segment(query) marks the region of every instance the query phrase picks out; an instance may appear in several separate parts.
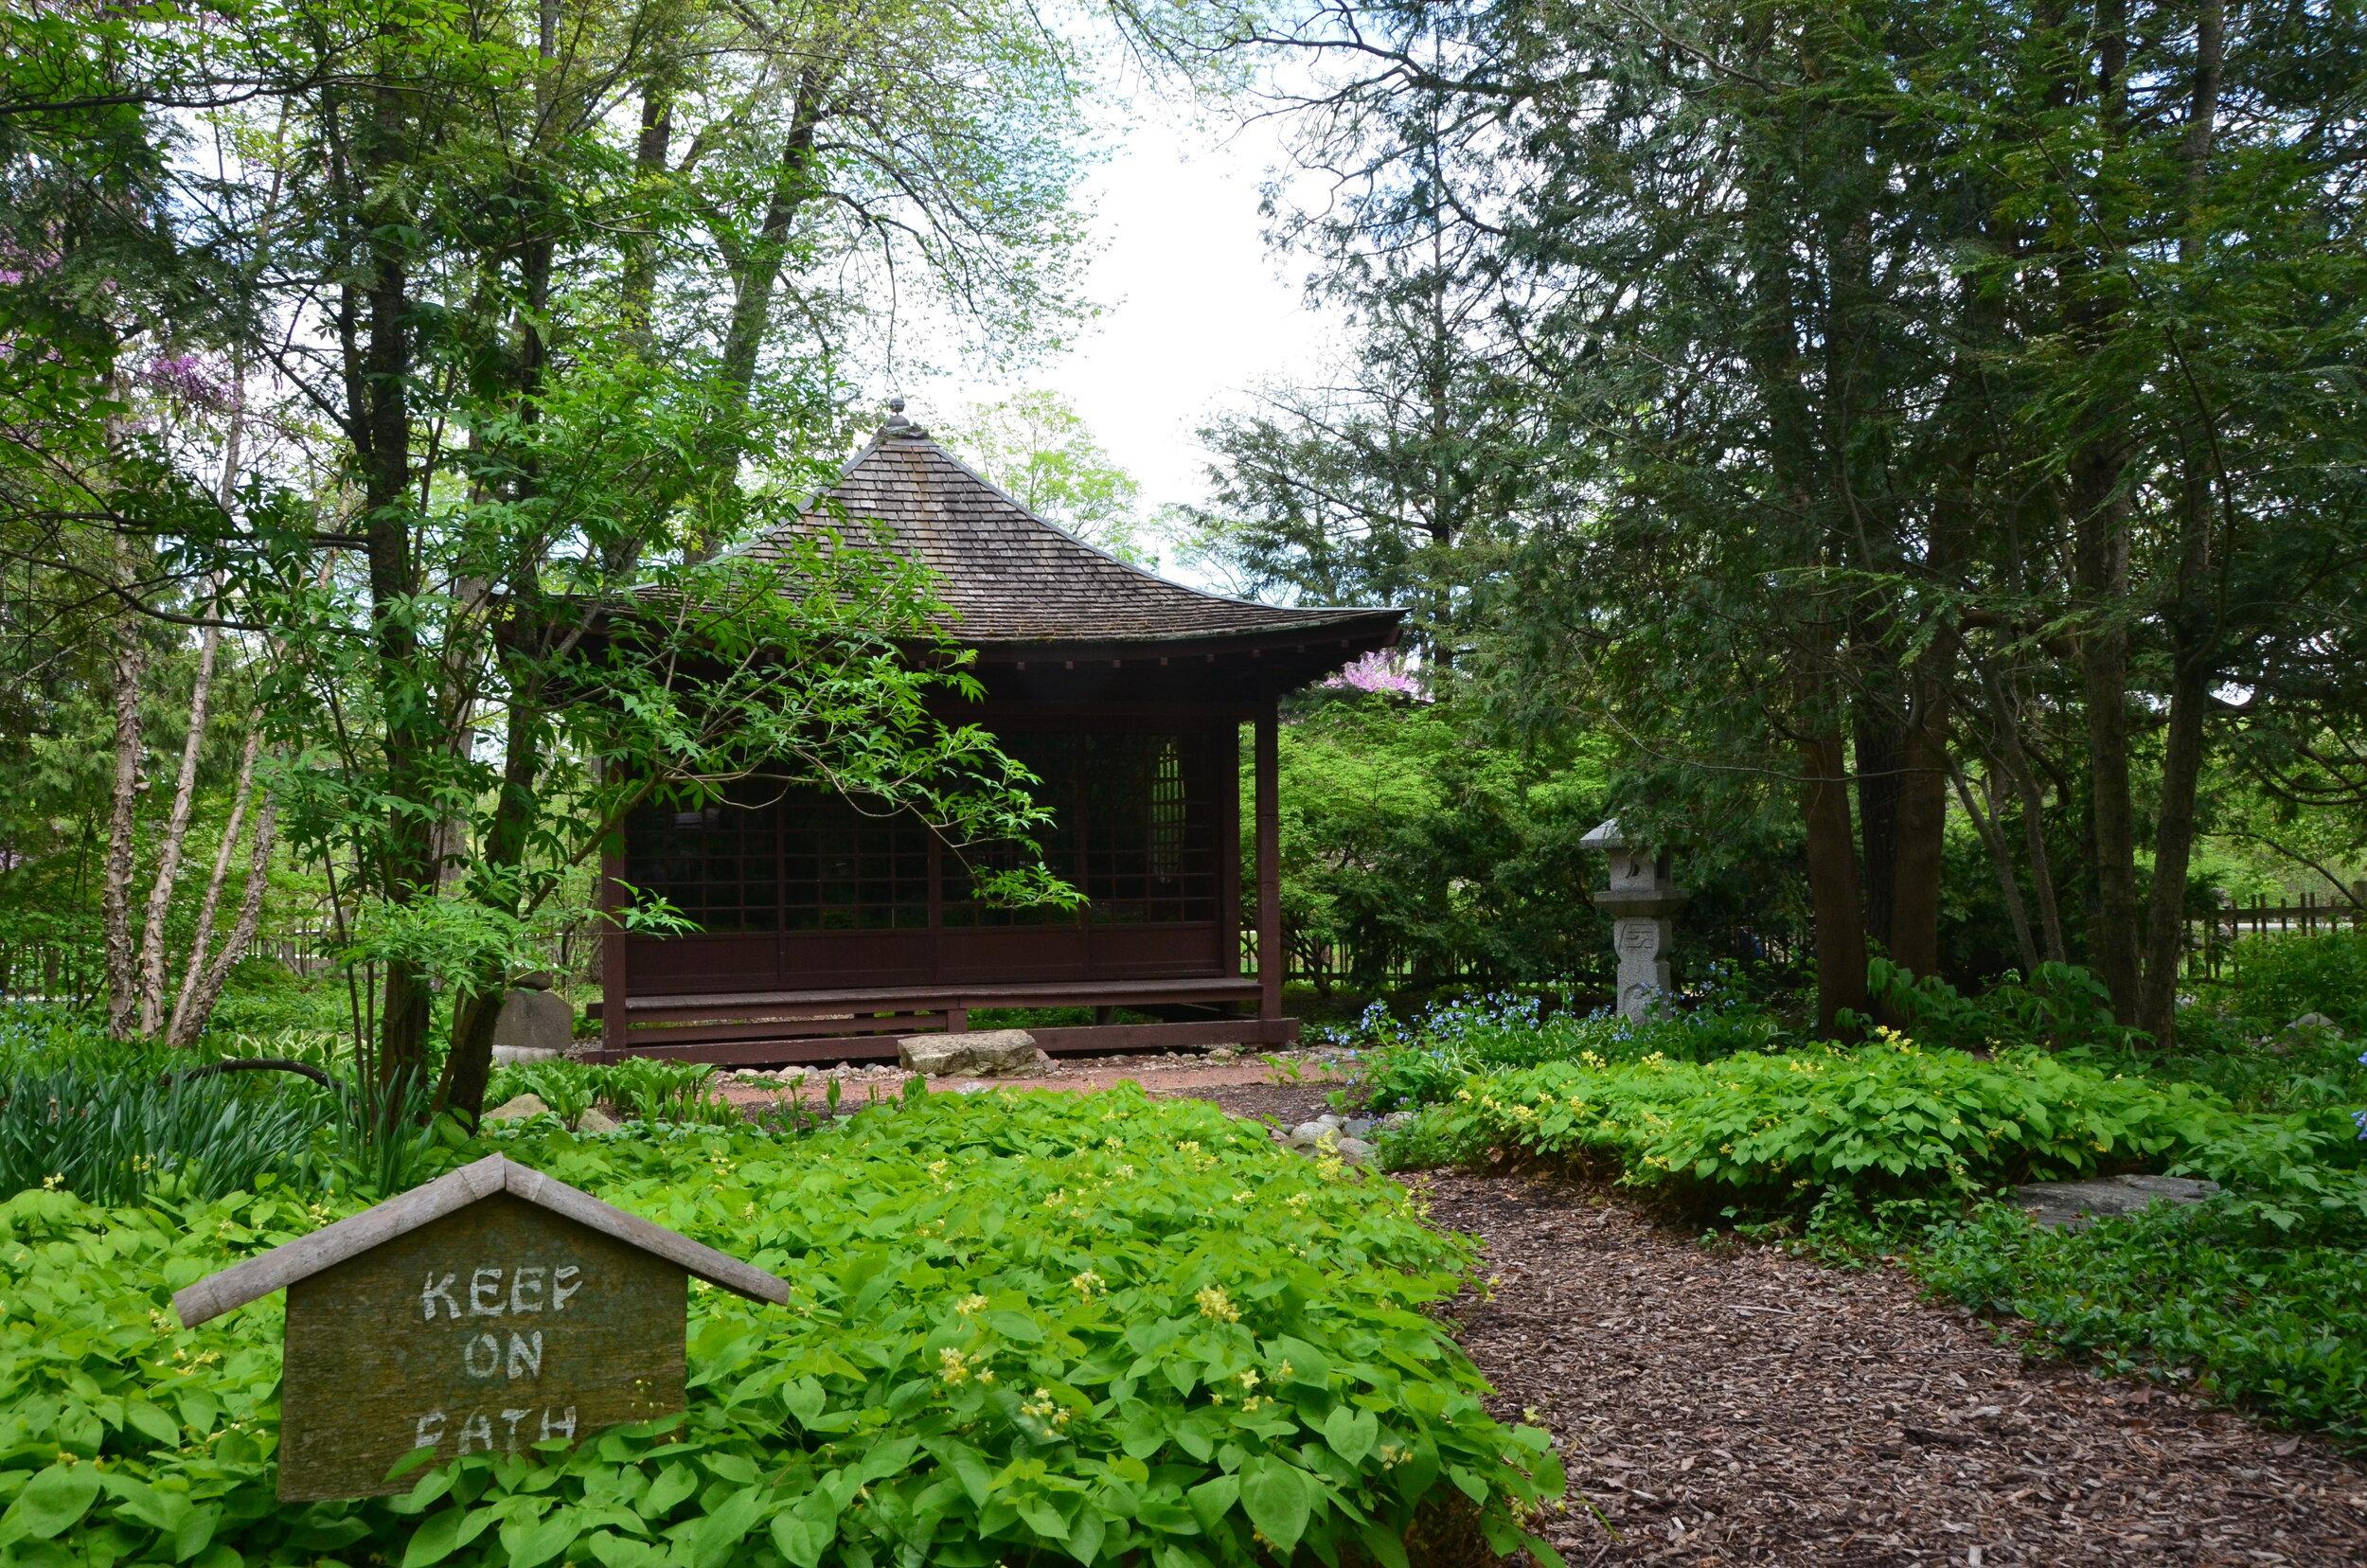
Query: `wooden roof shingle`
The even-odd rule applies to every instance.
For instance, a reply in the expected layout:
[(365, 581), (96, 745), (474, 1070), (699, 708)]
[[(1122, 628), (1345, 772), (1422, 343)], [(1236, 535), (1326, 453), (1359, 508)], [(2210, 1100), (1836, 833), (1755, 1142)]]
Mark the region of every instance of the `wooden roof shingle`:
[(891, 546), (935, 573), (937, 597), (958, 618), (947, 629), (958, 641), (971, 645), (1165, 644), (1196, 639), (1389, 631), (1403, 613), (1395, 609), (1282, 607), (1235, 599), (1175, 583), (1099, 550), (1034, 514), (956, 458), (899, 413), (798, 519), (755, 541), (749, 552), (766, 558), (792, 534), (852, 533), (865, 521), (884, 525)]

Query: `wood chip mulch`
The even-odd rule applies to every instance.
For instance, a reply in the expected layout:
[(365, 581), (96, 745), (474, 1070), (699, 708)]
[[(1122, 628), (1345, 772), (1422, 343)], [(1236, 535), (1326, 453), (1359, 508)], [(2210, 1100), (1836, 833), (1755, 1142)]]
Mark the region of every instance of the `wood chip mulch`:
[(1913, 1281), (1895, 1271), (1846, 1273), (1754, 1246), (1713, 1250), (1626, 1205), (1522, 1179), (1446, 1175), (1427, 1179), (1435, 1221), (1482, 1238), (1496, 1286), (1456, 1307), (1461, 1341), (1499, 1390), (1499, 1417), (1535, 1419), (1554, 1432), (1572, 1477), (1571, 1509), (1546, 1531), (1573, 1563), (1761, 1564), (2367, 1564), (2367, 1471), (2317, 1439), (2276, 1434), (2187, 1396), (2104, 1380), (2075, 1367), (2027, 1364), (1989, 1326), (1921, 1300)]

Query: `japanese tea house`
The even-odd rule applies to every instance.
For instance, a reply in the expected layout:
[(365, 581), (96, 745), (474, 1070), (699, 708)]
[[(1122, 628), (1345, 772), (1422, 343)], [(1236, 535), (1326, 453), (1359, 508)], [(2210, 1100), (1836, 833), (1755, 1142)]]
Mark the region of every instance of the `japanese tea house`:
[[(1255, 971), (1242, 965), (1239, 726), (1255, 725), (1255, 931), (1279, 931), (1275, 700), (1397, 640), (1398, 610), (1273, 607), (1201, 593), (1123, 562), (1037, 517), (947, 453), (899, 411), (792, 528), (813, 529), (875, 519), (897, 548), (934, 570), (953, 637), (973, 650), (986, 699), (947, 715), (980, 723), (1036, 775), (1055, 825), (1038, 835), (1050, 869), (1087, 896), (1080, 910), (993, 908), (969, 896), (964, 862), (915, 817), (866, 814), (828, 792), (634, 815), (607, 877), (665, 897), (702, 926), (697, 935), (659, 935), (611, 930), (604, 939), (603, 1057), (645, 1055), (747, 1064), (894, 1055), (896, 1036), (966, 1028), (977, 1008), (1093, 1007), (1095, 1025), (1034, 1030), (1049, 1051), (1292, 1042), (1297, 1021), (1282, 1016), (1279, 938), (1258, 943)], [(1113, 1024), (1119, 1007), (1166, 1022)]]

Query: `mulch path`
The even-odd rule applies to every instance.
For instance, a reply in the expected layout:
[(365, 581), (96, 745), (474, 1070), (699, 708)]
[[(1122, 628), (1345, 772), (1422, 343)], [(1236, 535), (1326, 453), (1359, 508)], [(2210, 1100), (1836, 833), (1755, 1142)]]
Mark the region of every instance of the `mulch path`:
[(2367, 1472), (2317, 1439), (2273, 1434), (2186, 1396), (2101, 1379), (2079, 1368), (2028, 1364), (1985, 1324), (1920, 1300), (1913, 1281), (1894, 1271), (1841, 1273), (1763, 1247), (1709, 1248), (1630, 1207), (1574, 1189), (1511, 1178), (1440, 1175), (1425, 1181), (1435, 1221), (1483, 1238), (1494, 1291), (1458, 1305), (1459, 1339), (1501, 1392), (1491, 1406), (1503, 1419), (1533, 1418), (1554, 1432), (1572, 1478), (1571, 1510), (1546, 1531), (1573, 1563), (1802, 1564), (2359, 1564), (2367, 1561)]
[[(1457, 1337), (1499, 1391), (1491, 1409), (1551, 1429), (1572, 1477), (1571, 1507), (1544, 1531), (1572, 1563), (1826, 1565), (2289, 1564), (2349, 1568), (2367, 1563), (2367, 1470), (2318, 1439), (2273, 1433), (2198, 1399), (2057, 1364), (2029, 1363), (1987, 1324), (1925, 1301), (1903, 1273), (1834, 1271), (1767, 1247), (1706, 1247), (1632, 1206), (1577, 1187), (1517, 1178), (1453, 1174), (1419, 1178), (1437, 1222), (1480, 1238), (1494, 1288), (1456, 1304)], [(1161, 1059), (1062, 1064), (1047, 1077), (1004, 1085), (1085, 1089), (1130, 1077), (1154, 1095), (1196, 1095), (1236, 1114), (1287, 1126), (1323, 1114), (1328, 1087), (1313, 1052), (1289, 1062), (1185, 1063)]]

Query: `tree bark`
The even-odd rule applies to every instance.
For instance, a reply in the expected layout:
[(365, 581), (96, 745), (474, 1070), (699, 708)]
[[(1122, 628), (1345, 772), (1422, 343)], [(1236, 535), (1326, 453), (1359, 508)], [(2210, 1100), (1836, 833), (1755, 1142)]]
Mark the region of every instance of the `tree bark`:
[(1839, 1031), (1838, 1014), (1843, 1009), (1863, 1013), (1867, 1007), (1865, 937), (1848, 798), (1848, 782), (1843, 744), (1838, 730), (1827, 729), (1806, 738), (1799, 745), (1804, 771), (1801, 806), (1806, 839), (1806, 867), (1810, 885), (1818, 971), (1818, 1021), (1820, 1030), (1831, 1036)]
[(139, 772), (144, 740), (141, 710), (145, 656), (138, 620), (127, 615), (118, 623), (111, 665), (113, 693), (115, 765), (102, 896), (102, 913), (110, 1035), (119, 1039), (131, 1037), (137, 1020), (137, 953), (131, 922), (131, 885), (134, 871)]
[(1892, 934), (1893, 900), (1896, 880), (1901, 769), (1904, 764), (1903, 724), (1889, 704), (1894, 695), (1886, 682), (1881, 689), (1860, 694), (1853, 704), (1853, 756), (1857, 807), (1858, 866), (1861, 877), (1863, 916), (1866, 932), (1888, 948)]
[(1960, 800), (1988, 851), (2014, 933), (2024, 977), (2035, 974), (2038, 962), (2038, 951), (2009, 848), (1992, 812), (1984, 812), (1976, 799), (1961, 765), (1950, 759), (1950, 776)]
[(167, 965), (167, 922), (171, 901), (179, 882), (199, 768), (209, 714), (211, 691), (220, 651), (221, 627), (208, 624), (202, 633), (199, 663), (194, 679), (187, 728), (167, 826), (160, 845), (155, 878), (148, 899), (141, 946), (137, 1031), (143, 1038), (155, 1036), (164, 1024), (164, 992)]
[(233, 792), (233, 804), (202, 900), (184, 971), (166, 1029), (167, 1043), (177, 1046), (192, 1043), (206, 1021), (192, 1014), (198, 979), (205, 972), (220, 902), (252, 800), (254, 768), (259, 753), (260, 724), (250, 725)]
[(2026, 854), (2030, 864), (2045, 962), (2068, 963), (2068, 954), (2061, 924), (2058, 900), (2046, 842), (2043, 815), (2044, 791), (2035, 775), (2021, 741), (2018, 712), (2003, 683), (1992, 667), (1983, 666), (1982, 675), (1990, 708), (2001, 760), (2021, 807)]
[[(2186, 884), (2196, 829), (2196, 797), (2203, 756), (2216, 639), (2215, 608), (2204, 601), (2213, 553), (2214, 488), (2210, 410), (2198, 405), (2186, 436), (2177, 578), (2178, 602), (2166, 617), (2174, 660), (2145, 932), (2145, 966), (2137, 1024), (2164, 1050), (2175, 1042), (2178, 975), (2184, 956)], [(2180, 151), (2187, 172), (2189, 222), (2180, 248), (2181, 262), (2192, 267), (2202, 259), (2199, 236), (2219, 98), (2225, 17), (2223, 0), (2205, 0), (2198, 23), (2196, 67), (2188, 128)]]
[[(369, 223), (364, 301), (365, 342), (348, 374), (348, 416), (363, 481), (364, 523), (388, 811), (383, 846), (368, 869), (377, 896), (399, 905), (434, 893), (436, 876), (433, 825), (423, 808), (431, 795), (438, 728), (409, 605), (421, 590), (412, 537), (412, 434), (407, 384), (412, 374), (413, 311), (406, 242), (408, 214), (399, 205), (410, 133), (402, 95), (393, 86), (379, 86), (374, 93), (364, 159), (369, 180), (365, 200)], [(391, 959), (385, 964), (377, 1066), (383, 1083), (415, 1079), (423, 1074), (433, 1002), (424, 978), (407, 960)]]
[(2076, 638), (2087, 741), (2098, 907), (2089, 944), (2089, 960), (2110, 994), (2116, 1019), (2133, 1025), (2138, 1011), (2140, 908), (2136, 890), (2134, 816), (2129, 769), (2127, 696), (2128, 630), (2124, 619), (2128, 545), (2126, 500), (2118, 493), (2122, 462), (2115, 452), (2092, 449), (2084, 454), (2075, 476), (2074, 552), (2077, 597), (2084, 615)]
[(1892, 960), (1920, 976), (1935, 973), (1939, 966), (1939, 921), (1950, 761), (1949, 739), (1958, 638), (1951, 629), (1934, 636), (1911, 673), (1911, 704), (1900, 754), (1888, 944)]
[(258, 812), (239, 916), (228, 936), (193, 984), (176, 1004), (173, 1029), (168, 1042), (176, 1045), (192, 1044), (208, 1023), (233, 968), (247, 954), (258, 927), (268, 882), (268, 870), (274, 839), (276, 802), (267, 790)]

